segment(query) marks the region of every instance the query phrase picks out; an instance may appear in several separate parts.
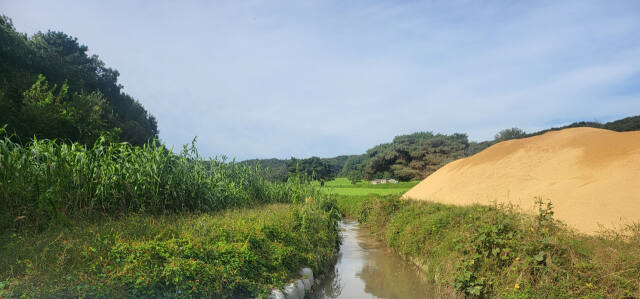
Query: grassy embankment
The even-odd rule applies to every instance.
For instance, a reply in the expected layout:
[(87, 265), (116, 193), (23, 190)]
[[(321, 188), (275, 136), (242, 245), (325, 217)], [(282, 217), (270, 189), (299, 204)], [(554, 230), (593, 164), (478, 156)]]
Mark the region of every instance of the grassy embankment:
[(156, 143), (140, 148), (122, 144), (98, 143), (90, 149), (80, 145), (65, 145), (50, 141), (35, 141), (24, 147), (2, 137), (0, 144), (0, 297), (81, 296), (169, 296), (184, 295), (207, 296), (260, 296), (296, 277), (303, 265), (320, 272), (339, 243), (337, 228), (338, 215), (335, 203), (316, 187), (298, 182), (271, 183), (259, 176), (256, 169), (216, 160), (202, 160), (192, 146), (177, 156)]
[(443, 294), (521, 298), (600, 297), (640, 297), (640, 225), (626, 227), (622, 233), (604, 232), (597, 236), (588, 236), (574, 232), (554, 219), (552, 206), (547, 202), (539, 202), (538, 215), (524, 215), (513, 207), (497, 206), (491, 207), (478, 205), (462, 207), (429, 202), (400, 200), (398, 195), (373, 195), (366, 196), (340, 196), (337, 202), (343, 213), (365, 225), (391, 248), (420, 266), (427, 276), (443, 288)]

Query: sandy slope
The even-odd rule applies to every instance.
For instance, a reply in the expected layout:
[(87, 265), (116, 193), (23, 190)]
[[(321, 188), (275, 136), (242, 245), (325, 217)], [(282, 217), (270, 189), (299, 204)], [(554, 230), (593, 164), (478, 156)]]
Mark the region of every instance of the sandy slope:
[(591, 128), (572, 128), (547, 133), (543, 135), (498, 143), (473, 156), (455, 161), (448, 164), (428, 177), (405, 194), (406, 198), (429, 200), (445, 203), (466, 205), (474, 203), (509, 202), (515, 203), (525, 210), (533, 211), (534, 197), (539, 196), (550, 199), (555, 206), (556, 217), (581, 232), (592, 233), (600, 229), (599, 224), (609, 228), (616, 228), (623, 224), (640, 221), (640, 131), (623, 133)]

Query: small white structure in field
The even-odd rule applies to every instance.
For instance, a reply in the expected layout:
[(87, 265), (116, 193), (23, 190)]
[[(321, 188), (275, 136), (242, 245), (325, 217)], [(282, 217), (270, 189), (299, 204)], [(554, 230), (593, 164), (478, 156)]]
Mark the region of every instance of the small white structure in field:
[(371, 181), (371, 184), (384, 184), (388, 183), (397, 184), (398, 182), (397, 180), (393, 179), (376, 179)]

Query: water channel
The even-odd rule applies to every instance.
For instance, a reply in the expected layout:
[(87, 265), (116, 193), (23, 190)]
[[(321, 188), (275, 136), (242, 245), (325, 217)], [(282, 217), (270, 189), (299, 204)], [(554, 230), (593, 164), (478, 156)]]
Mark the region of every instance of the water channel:
[(343, 220), (340, 225), (343, 240), (334, 270), (329, 276), (324, 278), (323, 282), (311, 297), (318, 298), (434, 298), (433, 286), (425, 280), (415, 266), (402, 258), (396, 253), (388, 249), (385, 244), (371, 236), (367, 228), (360, 228), (357, 222), (348, 220)]

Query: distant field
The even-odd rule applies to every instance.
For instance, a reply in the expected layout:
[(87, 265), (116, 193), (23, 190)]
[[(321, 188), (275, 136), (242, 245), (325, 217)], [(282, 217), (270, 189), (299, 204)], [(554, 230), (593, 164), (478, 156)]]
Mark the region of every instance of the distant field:
[(335, 180), (325, 183), (325, 187), (331, 192), (340, 195), (348, 195), (357, 196), (373, 194), (381, 195), (398, 194), (404, 193), (420, 182), (418, 181), (404, 182), (400, 182), (397, 184), (380, 184), (374, 185), (367, 181), (362, 181), (356, 184), (351, 184), (347, 178), (336, 178)]

